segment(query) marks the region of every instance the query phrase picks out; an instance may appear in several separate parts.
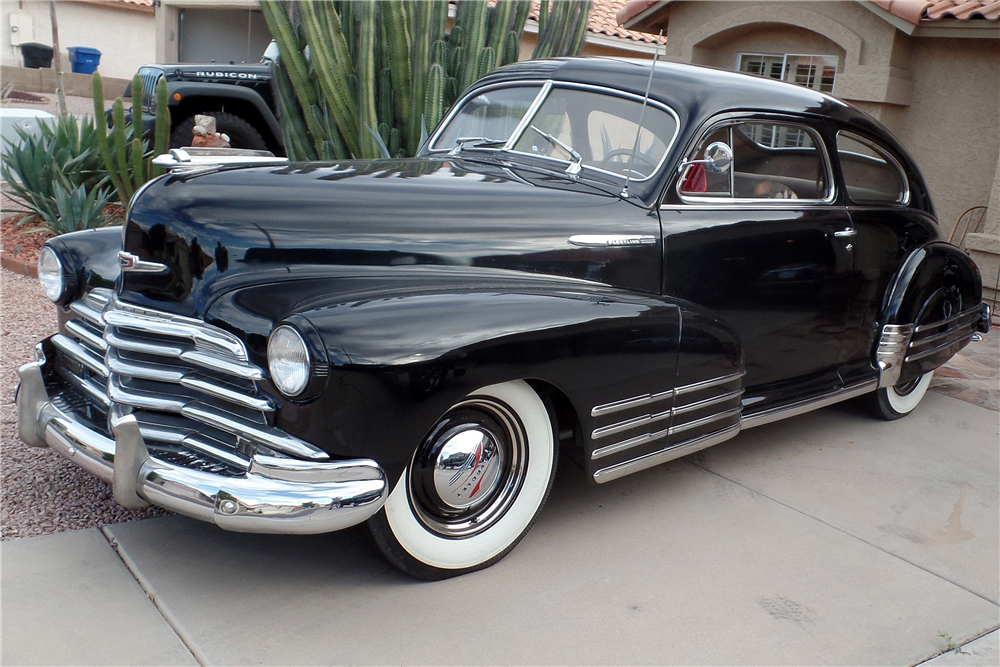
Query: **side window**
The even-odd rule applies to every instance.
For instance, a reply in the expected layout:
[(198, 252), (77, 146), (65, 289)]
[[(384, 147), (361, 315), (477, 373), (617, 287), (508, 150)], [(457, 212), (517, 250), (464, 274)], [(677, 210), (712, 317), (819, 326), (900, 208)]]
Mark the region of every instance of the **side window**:
[(888, 152), (877, 147), (872, 143), (845, 132), (839, 132), (837, 138), (837, 151), (849, 198), (856, 202), (879, 203), (905, 203), (907, 196), (907, 188), (905, 179), (897, 163)]
[[(701, 163), (689, 166), (681, 180), (680, 191), (682, 195), (732, 198), (730, 171), (719, 172), (708, 169)], [(713, 143), (720, 142), (732, 147), (731, 126), (713, 131), (702, 140), (691, 159), (703, 159), (706, 148)]]
[(820, 139), (812, 130), (800, 125), (768, 122), (742, 122), (714, 131), (702, 141), (695, 153), (689, 159), (702, 159), (707, 145), (720, 140), (732, 148), (734, 161), (730, 171), (716, 175), (702, 165), (691, 165), (680, 181), (679, 191), (683, 196), (716, 197), (743, 199), (781, 199), (822, 200), (828, 197), (830, 190), (829, 168), (823, 152), (819, 149)]

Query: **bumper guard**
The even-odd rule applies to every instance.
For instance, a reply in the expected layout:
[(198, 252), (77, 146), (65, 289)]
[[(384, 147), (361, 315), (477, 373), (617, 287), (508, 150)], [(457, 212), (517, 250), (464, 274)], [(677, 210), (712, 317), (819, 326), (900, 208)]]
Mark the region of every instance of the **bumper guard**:
[(309, 534), (335, 531), (363, 522), (379, 510), (387, 499), (388, 489), (385, 474), (375, 461), (369, 459), (317, 462), (255, 454), (244, 477), (223, 476), (166, 463), (150, 455), (134, 416), (112, 412), (113, 440), (93, 430), (70, 413), (62, 411), (51, 402), (45, 388), (42, 369), (46, 360), (42, 358), (19, 368), (20, 384), (17, 394), (18, 431), (23, 442), (35, 447), (50, 447), (64, 457), (112, 485), (116, 502), (126, 507), (139, 508), (149, 503), (238, 532)]

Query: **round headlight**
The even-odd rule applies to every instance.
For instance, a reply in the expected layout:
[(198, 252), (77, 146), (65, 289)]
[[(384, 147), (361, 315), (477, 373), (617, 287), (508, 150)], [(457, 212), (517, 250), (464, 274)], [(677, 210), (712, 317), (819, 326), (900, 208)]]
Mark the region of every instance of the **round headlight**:
[(49, 299), (57, 303), (63, 298), (65, 290), (65, 280), (63, 266), (56, 253), (51, 247), (46, 245), (42, 249), (39, 254), (37, 263), (38, 277), (44, 292)]
[(292, 326), (282, 325), (274, 329), (269, 338), (267, 350), (268, 366), (272, 381), (279, 390), (287, 396), (293, 397), (303, 392), (309, 382), (311, 364), (308, 349), (300, 334)]

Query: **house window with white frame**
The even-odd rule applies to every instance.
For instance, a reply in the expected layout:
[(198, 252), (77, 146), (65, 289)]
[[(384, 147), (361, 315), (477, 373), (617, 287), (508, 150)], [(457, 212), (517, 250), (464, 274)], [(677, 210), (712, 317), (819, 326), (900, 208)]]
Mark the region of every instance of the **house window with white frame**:
[(829, 93), (833, 91), (838, 62), (838, 56), (791, 54), (760, 54), (740, 53), (738, 57), (738, 71), (749, 73), (790, 82), (823, 92)]

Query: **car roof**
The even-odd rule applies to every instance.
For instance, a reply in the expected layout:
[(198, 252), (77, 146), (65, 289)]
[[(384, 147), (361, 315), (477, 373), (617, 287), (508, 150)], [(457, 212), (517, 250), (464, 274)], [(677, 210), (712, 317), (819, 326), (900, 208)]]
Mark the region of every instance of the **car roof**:
[[(773, 79), (709, 67), (659, 61), (655, 65), (649, 97), (671, 107), (681, 116), (692, 120), (730, 110), (756, 110), (795, 113), (813, 113), (850, 122), (862, 114), (857, 109), (834, 97), (805, 87)], [(602, 57), (589, 57), (523, 61), (500, 68), (477, 82), (476, 87), (505, 81), (535, 79), (600, 85), (644, 96), (653, 63), (652, 59), (641, 59)]]

